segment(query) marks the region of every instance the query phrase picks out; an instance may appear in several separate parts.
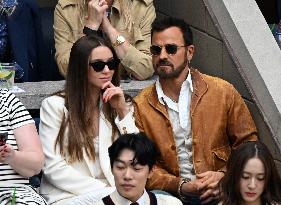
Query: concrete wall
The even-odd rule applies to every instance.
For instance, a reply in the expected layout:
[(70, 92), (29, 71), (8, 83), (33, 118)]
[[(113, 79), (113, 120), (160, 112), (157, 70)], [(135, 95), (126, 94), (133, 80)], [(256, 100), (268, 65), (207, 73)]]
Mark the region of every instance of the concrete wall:
[[(250, 51), (238, 54), (232, 51), (234, 46), (234, 44), (244, 46), (245, 41), (242, 41), (239, 35), (235, 35), (237, 32), (237, 27), (229, 13), (231, 13), (223, 6), (223, 1), (193, 0), (156, 0), (154, 1), (158, 17), (173, 16), (185, 19), (186, 22), (190, 24), (194, 35), (195, 55), (191, 63), (193, 67), (197, 68), (203, 72), (211, 75), (220, 77), (233, 84), (243, 97), (245, 100), (258, 128), (260, 140), (264, 142), (269, 147), (273, 154), (281, 174), (281, 164), (280, 145), (274, 136), (271, 122), (267, 122), (265, 114), (261, 111), (262, 109), (260, 99), (256, 97), (256, 92), (261, 95), (263, 94), (263, 90), (258, 91), (253, 87), (257, 86), (250, 80), (248, 80), (249, 76), (253, 76), (259, 72), (254, 71), (248, 75), (243, 75), (243, 69), (240, 63), (241, 59), (236, 56), (239, 55), (247, 57), (246, 61), (250, 62), (254, 65), (256, 63), (252, 55), (249, 55)], [(269, 111), (275, 111), (277, 116), (275, 121), (279, 122), (280, 112), (274, 108), (275, 104), (271, 96), (268, 99), (268, 103), (265, 102), (265, 105), (273, 104)], [(232, 6), (238, 6), (243, 1), (232, 2)], [(226, 40), (229, 39), (225, 37), (225, 33), (231, 35), (232, 42)], [(267, 29), (264, 20), (261, 20), (265, 30)], [(248, 24), (249, 33), (251, 32), (252, 26)], [(228, 23), (228, 28), (222, 28), (222, 26)], [(256, 4), (250, 0), (246, 3)], [(241, 13), (240, 19), (243, 19), (243, 13)], [(253, 5), (254, 9), (257, 9), (256, 5)], [(279, 80), (277, 76), (275, 76), (275, 80)], [(268, 33), (264, 35), (270, 35), (269, 31)], [(259, 13), (254, 15), (262, 15)], [(270, 45), (275, 43), (270, 42)], [(258, 68), (253, 68), (254, 70)]]

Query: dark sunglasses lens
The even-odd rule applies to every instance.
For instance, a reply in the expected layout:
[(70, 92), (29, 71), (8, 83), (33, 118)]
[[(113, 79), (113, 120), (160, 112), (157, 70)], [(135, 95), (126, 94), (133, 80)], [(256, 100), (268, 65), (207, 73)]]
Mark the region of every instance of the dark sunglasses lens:
[(116, 70), (114, 69), (118, 68), (119, 62), (119, 60), (112, 59), (112, 60), (107, 61), (109, 62), (98, 61), (90, 63), (90, 65), (96, 72), (100, 72), (104, 69), (105, 65), (107, 65), (110, 71), (111, 70)]
[(108, 61), (107, 64), (107, 65), (110, 70), (116, 70), (114, 69), (118, 68), (119, 61), (117, 60), (111, 59), (113, 60)]
[(98, 72), (102, 71), (104, 68), (106, 64), (105, 62), (101, 61), (95, 61), (97, 62), (90, 63), (90, 64), (95, 71)]
[(154, 45), (153, 44), (150, 48), (150, 50), (151, 54), (155, 55), (159, 55), (161, 52), (161, 50), (162, 48), (158, 46)]
[(177, 46), (172, 44), (169, 44), (165, 45), (166, 52), (169, 54), (176, 54), (177, 50)]

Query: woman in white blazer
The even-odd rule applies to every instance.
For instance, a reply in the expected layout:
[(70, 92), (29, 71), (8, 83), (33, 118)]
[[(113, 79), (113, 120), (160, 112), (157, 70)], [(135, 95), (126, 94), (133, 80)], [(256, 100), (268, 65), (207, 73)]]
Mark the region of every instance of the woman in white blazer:
[(90, 36), (84, 36), (74, 43), (71, 51), (65, 89), (53, 96), (46, 98), (42, 103), (40, 114), (41, 120), (39, 130), (40, 135), (46, 160), (43, 170), (43, 174), (40, 191), (49, 204), (61, 205), (70, 203), (72, 198), (87, 193), (97, 191), (107, 186), (114, 186), (114, 180), (111, 172), (108, 154), (108, 148), (119, 133), (129, 133), (138, 132), (133, 117), (132, 108), (125, 99), (123, 92), (119, 86), (118, 70), (117, 70), (119, 61), (113, 48), (105, 41), (97, 36), (94, 35)]

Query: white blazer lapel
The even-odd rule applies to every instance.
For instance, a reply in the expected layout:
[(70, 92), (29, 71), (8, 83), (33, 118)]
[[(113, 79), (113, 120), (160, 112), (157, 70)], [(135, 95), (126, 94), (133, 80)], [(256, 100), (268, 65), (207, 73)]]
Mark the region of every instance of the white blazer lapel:
[(108, 151), (108, 147), (111, 146), (112, 142), (112, 127), (110, 123), (106, 120), (104, 115), (102, 112), (100, 117), (99, 134), (99, 153), (100, 165), (103, 172), (107, 180), (111, 186), (115, 186), (114, 179), (114, 178), (111, 171), (110, 162)]
[(84, 159), (92, 176), (95, 177), (94, 172), (94, 168), (93, 170), (94, 166), (94, 163), (92, 159), (91, 161), (83, 148), (83, 153)]

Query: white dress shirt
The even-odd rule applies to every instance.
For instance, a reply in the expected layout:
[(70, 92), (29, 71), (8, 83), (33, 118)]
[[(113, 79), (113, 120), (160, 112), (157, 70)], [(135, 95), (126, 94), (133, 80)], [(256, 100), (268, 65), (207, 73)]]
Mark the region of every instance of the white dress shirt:
[[(157, 200), (157, 204), (160, 205), (182, 205), (182, 202), (178, 199), (170, 195), (160, 194), (155, 194)], [(130, 205), (132, 202), (129, 200), (123, 197), (116, 191), (109, 195), (115, 205)], [(137, 200), (137, 203), (140, 205), (150, 205), (150, 199), (148, 194), (144, 189), (144, 192), (142, 196)], [(104, 205), (103, 201), (101, 200), (97, 202), (92, 203), (95, 205)], [(89, 204), (84, 204), (87, 205)]]
[(156, 90), (159, 102), (166, 106), (171, 124), (172, 125), (174, 137), (178, 155), (179, 166), (180, 172), (180, 176), (186, 178), (191, 179), (195, 179), (195, 174), (193, 166), (192, 149), (192, 135), (191, 128), (190, 107), (191, 97), (193, 90), (191, 75), (188, 74), (187, 78), (182, 84), (181, 88), (178, 102), (175, 102), (170, 98), (164, 94), (162, 87), (158, 79), (156, 82)]

